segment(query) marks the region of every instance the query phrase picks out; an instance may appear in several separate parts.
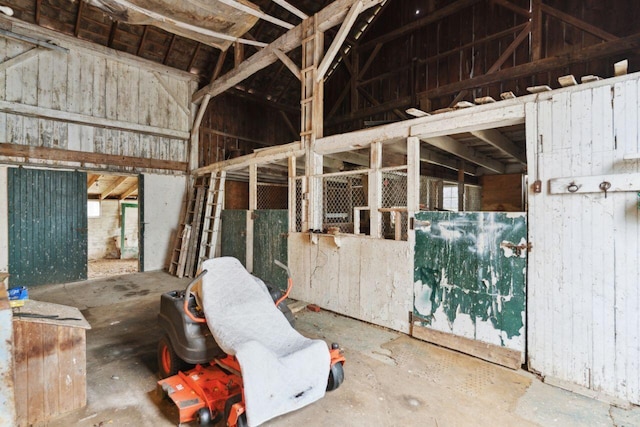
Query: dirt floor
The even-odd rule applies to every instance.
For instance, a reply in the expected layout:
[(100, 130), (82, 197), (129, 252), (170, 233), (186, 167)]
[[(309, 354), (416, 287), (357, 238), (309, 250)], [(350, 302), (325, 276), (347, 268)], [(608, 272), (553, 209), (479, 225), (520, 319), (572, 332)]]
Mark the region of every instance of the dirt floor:
[[(317, 313), (305, 310), (296, 314), (296, 329), (306, 336), (340, 343), (346, 354), (345, 381), (341, 387), (314, 404), (272, 420), (263, 425), (277, 427), (322, 426), (422, 426), (426, 427), (503, 426), (640, 426), (640, 408), (623, 409), (544, 384), (527, 372), (510, 370), (452, 351), (419, 341), (408, 336), (325, 311)], [(49, 422), (50, 427), (163, 426), (179, 425), (176, 407), (156, 394), (157, 371), (156, 348), (162, 332), (156, 323), (160, 294), (166, 291), (185, 288), (189, 279), (178, 279), (161, 272), (141, 273), (71, 284), (36, 288), (29, 293), (33, 299), (77, 306), (93, 328), (87, 332), (87, 388), (88, 404), (85, 408)]]
[(87, 275), (88, 279), (93, 279), (128, 274), (138, 272), (138, 259), (100, 259), (96, 260), (88, 260), (88, 268)]

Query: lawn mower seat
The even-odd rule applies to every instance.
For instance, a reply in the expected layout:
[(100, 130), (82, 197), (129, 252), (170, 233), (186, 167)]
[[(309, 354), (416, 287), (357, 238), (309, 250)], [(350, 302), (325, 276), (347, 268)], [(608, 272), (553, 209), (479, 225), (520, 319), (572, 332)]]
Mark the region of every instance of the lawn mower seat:
[(250, 427), (257, 426), (276, 416), (301, 408), (323, 397), (326, 389), (330, 366), (330, 354), (325, 341), (305, 338), (293, 329), (285, 317), (276, 307), (268, 292), (242, 265), (237, 259), (231, 257), (212, 258), (204, 262), (202, 268), (207, 271), (202, 282), (202, 305), (208, 325), (217, 343), (224, 352), (237, 357), (242, 372), (247, 421)]

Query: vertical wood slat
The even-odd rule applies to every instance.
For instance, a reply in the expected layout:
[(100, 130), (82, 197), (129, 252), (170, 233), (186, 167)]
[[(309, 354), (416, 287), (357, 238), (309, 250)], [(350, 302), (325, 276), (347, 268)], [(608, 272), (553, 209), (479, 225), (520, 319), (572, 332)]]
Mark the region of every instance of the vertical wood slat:
[(86, 346), (85, 329), (53, 325), (35, 322), (22, 321), (14, 319), (13, 323), (14, 343), (14, 372), (16, 415), (17, 425), (24, 426), (44, 422), (59, 415), (86, 406)]
[[(640, 213), (637, 192), (598, 193), (577, 195), (553, 195), (544, 193), (529, 195), (530, 237), (534, 247), (530, 260), (529, 291), (529, 366), (547, 377), (571, 382), (637, 404), (640, 400), (640, 321), (637, 315), (640, 297), (637, 287)], [(610, 85), (555, 94), (549, 101), (538, 101), (537, 111), (527, 110), (527, 138), (529, 150), (530, 170), (544, 182), (555, 177), (603, 175), (617, 173), (636, 173), (640, 170), (637, 162), (624, 161), (624, 154), (638, 152), (639, 89), (637, 79), (630, 79)], [(536, 135), (542, 135), (543, 144), (536, 144)]]

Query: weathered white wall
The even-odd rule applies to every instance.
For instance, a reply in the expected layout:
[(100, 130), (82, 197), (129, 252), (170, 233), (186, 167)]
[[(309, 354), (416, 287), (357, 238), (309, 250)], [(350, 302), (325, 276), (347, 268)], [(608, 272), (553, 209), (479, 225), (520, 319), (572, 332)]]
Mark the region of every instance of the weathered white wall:
[(372, 323), (407, 333), (409, 332), (409, 314), (413, 307), (413, 256), (412, 243), (405, 241), (382, 240), (352, 235), (340, 235), (337, 247), (332, 236), (324, 235), (317, 235), (317, 244), (312, 244), (309, 233), (290, 233), (288, 241), (288, 262), (292, 273), (294, 284), (291, 297), (297, 299), (316, 304), (323, 308)]
[[(86, 152), (186, 162), (190, 124), (190, 96), (197, 87), (194, 77), (156, 64), (152, 66), (148, 63), (108, 49), (99, 50), (83, 42), (36, 27), (13, 22), (12, 31), (42, 38), (69, 49), (68, 53), (44, 49), (39, 54), (8, 68), (0, 74), (0, 141), (15, 144), (66, 149)], [(34, 48), (31, 44), (2, 37), (0, 41), (0, 63), (17, 57)], [(57, 161), (28, 159), (29, 163), (61, 164), (72, 165), (73, 161)], [(112, 167), (116, 169), (131, 171), (132, 167)]]
[(186, 177), (165, 175), (144, 174), (144, 199), (142, 203), (144, 211), (144, 250), (143, 271), (161, 270), (168, 267), (170, 260), (174, 235), (180, 222), (180, 215), (186, 188)]
[(528, 282), (528, 351), (530, 368), (544, 375), (567, 381), (640, 404), (640, 269), (639, 265), (640, 215), (637, 191), (600, 193), (550, 194), (548, 183), (552, 178), (594, 176), (611, 174), (634, 173), (640, 178), (639, 160), (624, 160), (625, 155), (640, 153), (639, 130), (639, 76), (636, 74), (543, 95), (538, 102), (527, 104), (527, 137), (530, 183), (539, 178), (543, 183), (543, 192), (529, 194), (529, 237), (534, 249), (529, 255)]
[(7, 168), (0, 166), (0, 272), (8, 272), (8, 197), (7, 190), (8, 192)]
[(119, 219), (120, 213), (120, 202), (117, 200), (101, 200), (101, 213), (100, 217), (94, 218), (88, 218), (88, 260), (107, 258), (118, 258), (119, 253), (119, 249), (116, 245), (116, 237), (120, 237), (120, 223)]

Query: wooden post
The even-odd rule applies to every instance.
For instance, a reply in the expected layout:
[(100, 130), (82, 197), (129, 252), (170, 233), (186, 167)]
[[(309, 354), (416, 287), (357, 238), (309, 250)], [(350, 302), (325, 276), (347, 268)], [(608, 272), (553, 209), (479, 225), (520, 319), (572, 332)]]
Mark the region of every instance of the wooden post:
[(465, 182), (465, 174), (464, 172), (465, 164), (464, 160), (460, 160), (458, 170), (458, 211), (460, 212), (464, 211), (465, 189), (464, 180)]
[(379, 210), (382, 203), (382, 173), (380, 170), (382, 166), (382, 146), (381, 142), (373, 142), (370, 149), (371, 165), (370, 164), (371, 170), (369, 174), (368, 193), (370, 212), (370, 235), (374, 238), (380, 238), (382, 233), (382, 216)]
[(322, 214), (323, 210), (322, 197), (322, 179), (319, 175), (323, 173), (323, 156), (315, 153), (314, 149), (316, 138), (323, 137), (323, 81), (317, 82), (317, 76), (318, 66), (321, 60), (324, 47), (324, 34), (318, 30), (317, 15), (302, 21), (302, 35), (301, 104), (301, 140), (305, 153), (307, 188), (303, 226), (302, 231), (322, 229)]
[(408, 222), (409, 224), (407, 232), (409, 242), (414, 242), (415, 234), (413, 230), (410, 226), (413, 218), (415, 218), (415, 213), (420, 210), (420, 142), (418, 137), (409, 137), (407, 140), (407, 208)]
[(542, 59), (542, 4), (541, 0), (531, 0), (531, 49), (532, 61), (536, 61)]
[(288, 198), (288, 207), (289, 211), (288, 228), (289, 232), (296, 232), (297, 212), (297, 203), (298, 203), (296, 190), (297, 186), (296, 173), (296, 166), (297, 160), (295, 156), (290, 156), (288, 159), (288, 181), (289, 187)]
[(247, 215), (246, 242), (246, 267), (247, 271), (252, 272), (253, 270), (253, 263), (254, 259), (253, 252), (254, 214), (257, 209), (257, 164), (251, 164), (249, 167), (249, 211)]

